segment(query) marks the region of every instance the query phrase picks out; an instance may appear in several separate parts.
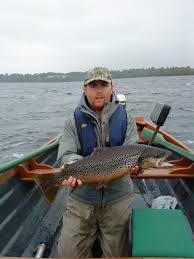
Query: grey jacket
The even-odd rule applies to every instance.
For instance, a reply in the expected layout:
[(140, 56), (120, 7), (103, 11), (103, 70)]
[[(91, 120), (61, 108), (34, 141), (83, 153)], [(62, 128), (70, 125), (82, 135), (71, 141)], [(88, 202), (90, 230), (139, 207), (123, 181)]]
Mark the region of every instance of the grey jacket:
[[(128, 175), (118, 179), (106, 184), (105, 188), (98, 190), (96, 188), (96, 184), (84, 184), (71, 190), (71, 195), (77, 199), (84, 202), (91, 204), (102, 206), (115, 202), (125, 197), (133, 192), (133, 185), (131, 180)], [(112, 101), (105, 104), (100, 117), (98, 116), (96, 112), (90, 109), (86, 103), (84, 93), (82, 96), (80, 102), (78, 106), (82, 112), (90, 116), (95, 125), (94, 129), (96, 134), (97, 143), (97, 147), (103, 147), (109, 138), (108, 134), (109, 130), (109, 120), (114, 112), (115, 112), (119, 104), (119, 101), (115, 94), (113, 93)], [(58, 159), (61, 159), (61, 165), (68, 163), (74, 160), (77, 160), (82, 158), (81, 154), (80, 156), (81, 146), (78, 137), (75, 121), (74, 114), (72, 114), (72, 117), (66, 120), (64, 128), (63, 136), (60, 141), (59, 149), (58, 154)], [(137, 143), (137, 133), (136, 126), (134, 120), (129, 112), (127, 115), (127, 127), (125, 139), (123, 145)]]

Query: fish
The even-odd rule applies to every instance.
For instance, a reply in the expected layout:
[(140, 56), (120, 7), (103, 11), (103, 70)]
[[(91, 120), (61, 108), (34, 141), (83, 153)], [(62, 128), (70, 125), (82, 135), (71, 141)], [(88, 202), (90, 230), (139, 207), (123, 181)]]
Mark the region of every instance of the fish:
[(170, 151), (155, 147), (141, 144), (132, 144), (130, 145), (126, 145), (111, 147), (103, 147), (95, 148), (93, 152), (88, 156), (73, 163), (64, 165), (64, 170), (59, 170), (54, 173), (34, 174), (33, 178), (36, 183), (41, 189), (45, 197), (49, 203), (52, 203), (57, 193), (60, 188), (63, 181), (71, 176), (75, 178), (79, 179), (84, 183), (100, 183), (109, 182), (119, 178), (129, 173), (129, 169), (134, 166), (138, 164), (140, 172), (145, 169), (152, 168), (156, 168), (167, 167), (171, 165), (164, 160), (171, 155), (171, 151)]

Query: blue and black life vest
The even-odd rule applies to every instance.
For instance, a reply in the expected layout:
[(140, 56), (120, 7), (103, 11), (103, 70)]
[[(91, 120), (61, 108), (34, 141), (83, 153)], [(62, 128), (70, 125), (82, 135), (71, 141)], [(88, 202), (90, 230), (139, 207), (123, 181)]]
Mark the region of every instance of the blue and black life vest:
[[(81, 148), (81, 155), (85, 157), (86, 156), (90, 155), (93, 151), (97, 144), (96, 135), (94, 129), (94, 123), (92, 123), (91, 117), (90, 117), (85, 114), (77, 107), (75, 110), (74, 114), (76, 125), (78, 136), (80, 142)], [(112, 115), (109, 121), (109, 142), (105, 144), (107, 145), (105, 146), (118, 146), (123, 144), (125, 138), (127, 126), (127, 114), (125, 108), (121, 105), (119, 105), (115, 112)]]

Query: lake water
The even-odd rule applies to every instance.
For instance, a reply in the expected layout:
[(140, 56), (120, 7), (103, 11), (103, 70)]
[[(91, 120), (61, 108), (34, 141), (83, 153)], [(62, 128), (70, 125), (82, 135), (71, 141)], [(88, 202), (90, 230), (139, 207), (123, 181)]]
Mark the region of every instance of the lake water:
[[(27, 154), (38, 148), (63, 131), (65, 117), (72, 112), (79, 100), (82, 92), (82, 82), (69, 82), (67, 83), (0, 83), (0, 164), (16, 158), (23, 154)], [(194, 150), (194, 76), (175, 76), (171, 77), (158, 77), (136, 78), (122, 79), (114, 80), (115, 92), (125, 94), (127, 99), (127, 110), (131, 111), (133, 116), (144, 116), (148, 121), (155, 103), (159, 102), (171, 105), (172, 108), (164, 126), (162, 128), (180, 140)]]

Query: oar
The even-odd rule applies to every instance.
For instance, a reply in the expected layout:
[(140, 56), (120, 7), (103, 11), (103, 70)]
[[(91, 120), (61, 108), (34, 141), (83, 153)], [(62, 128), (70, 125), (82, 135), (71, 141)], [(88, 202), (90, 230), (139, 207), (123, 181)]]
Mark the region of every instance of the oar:
[[(194, 154), (193, 154), (188, 151), (184, 150), (184, 149), (177, 146), (165, 140), (163, 136), (159, 133), (158, 132), (153, 141), (153, 144), (158, 145), (160, 145), (184, 157), (185, 157), (194, 162)], [(153, 131), (144, 127), (142, 131), (142, 137), (149, 142), (153, 135)]]

